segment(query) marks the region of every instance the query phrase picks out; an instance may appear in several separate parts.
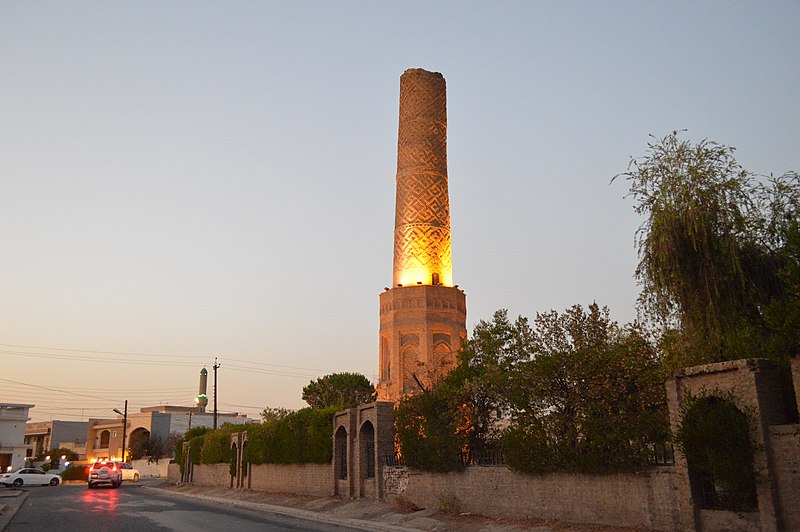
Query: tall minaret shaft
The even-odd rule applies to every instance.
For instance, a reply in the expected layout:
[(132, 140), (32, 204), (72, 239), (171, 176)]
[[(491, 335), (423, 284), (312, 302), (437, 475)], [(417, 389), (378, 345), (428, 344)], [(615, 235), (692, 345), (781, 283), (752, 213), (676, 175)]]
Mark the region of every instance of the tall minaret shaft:
[(400, 78), (400, 93), (394, 246), (393, 286), (436, 285), (453, 286), (452, 271), (446, 144), (447, 123), (446, 110), (446, 82), (441, 74), (418, 69), (409, 69)]
[(453, 285), (452, 273), (446, 142), (447, 127), (446, 112), (446, 85), (442, 75), (419, 69), (409, 69), (401, 76), (395, 223), (393, 284), (380, 294), (380, 328), (379, 361), (380, 375), (377, 389), (379, 400), (397, 402), (405, 395), (427, 389), (456, 366), (456, 355), (466, 339), (466, 297), (463, 291)]
[(200, 377), (199, 384), (198, 394), (195, 400), (195, 403), (198, 407), (198, 413), (205, 413), (205, 408), (208, 404), (207, 391), (207, 372), (206, 368), (203, 368), (200, 373)]

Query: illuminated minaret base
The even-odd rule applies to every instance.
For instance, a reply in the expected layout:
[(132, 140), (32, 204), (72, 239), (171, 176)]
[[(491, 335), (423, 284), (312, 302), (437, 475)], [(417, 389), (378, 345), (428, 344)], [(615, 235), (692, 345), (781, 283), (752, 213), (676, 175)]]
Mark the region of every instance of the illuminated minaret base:
[(419, 69), (409, 69), (401, 76), (397, 166), (393, 280), (392, 287), (380, 294), (380, 377), (378, 387), (379, 400), (396, 402), (404, 395), (419, 392), (454, 367), (457, 352), (466, 338), (466, 304), (464, 292), (453, 285), (452, 268), (446, 145), (447, 131), (446, 104), (446, 84), (442, 75)]

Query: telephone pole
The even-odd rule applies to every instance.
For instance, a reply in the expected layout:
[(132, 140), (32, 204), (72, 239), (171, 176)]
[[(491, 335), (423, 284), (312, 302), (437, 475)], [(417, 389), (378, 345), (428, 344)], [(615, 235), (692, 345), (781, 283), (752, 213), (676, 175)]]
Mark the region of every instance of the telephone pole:
[(112, 410), (118, 414), (123, 415), (123, 426), (122, 449), (122, 462), (125, 462), (125, 454), (127, 426), (127, 410), (128, 402), (129, 401), (125, 400), (124, 407), (124, 412), (120, 412), (117, 408)]
[(213, 429), (216, 430), (217, 428), (217, 419), (218, 415), (217, 404), (217, 370), (221, 365), (217, 363), (217, 359), (215, 356), (215, 361), (213, 366), (214, 376), (214, 410), (213, 425)]

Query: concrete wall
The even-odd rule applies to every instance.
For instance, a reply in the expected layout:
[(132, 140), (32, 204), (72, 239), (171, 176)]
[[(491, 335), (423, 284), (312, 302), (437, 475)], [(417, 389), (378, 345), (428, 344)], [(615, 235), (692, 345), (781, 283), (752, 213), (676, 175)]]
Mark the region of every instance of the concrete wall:
[(166, 478), (168, 475), (169, 458), (165, 458), (156, 463), (148, 463), (148, 459), (135, 460), (131, 461), (132, 466), (139, 471), (142, 478), (150, 477), (161, 478)]
[(656, 530), (673, 530), (677, 527), (675, 492), (673, 486), (674, 472), (672, 467), (655, 468), (643, 474), (613, 475), (583, 475), (559, 473), (542, 475), (526, 475), (515, 473), (504, 467), (487, 467), (473, 466), (460, 473), (424, 473), (404, 467), (388, 467), (384, 469), (385, 493), (389, 501), (401, 497), (422, 508), (439, 508), (441, 500), (457, 501), (462, 512), (508, 518), (526, 518), (555, 519), (574, 522), (646, 528)]
[(179, 464), (175, 463), (168, 464), (166, 479), (171, 483), (176, 484), (180, 482), (181, 478), (180, 468)]
[(49, 449), (54, 449), (62, 446), (61, 443), (72, 443), (85, 444), (87, 437), (87, 431), (88, 423), (81, 421), (64, 421), (54, 420), (52, 423), (52, 432), (49, 444)]

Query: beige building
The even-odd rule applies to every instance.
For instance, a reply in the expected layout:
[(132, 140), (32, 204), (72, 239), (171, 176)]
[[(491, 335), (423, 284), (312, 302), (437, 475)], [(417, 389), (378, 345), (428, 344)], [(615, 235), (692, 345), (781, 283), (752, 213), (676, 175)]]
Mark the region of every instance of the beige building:
[[(165, 444), (171, 435), (182, 436), (189, 428), (201, 426), (209, 428), (213, 426), (213, 413), (198, 413), (199, 408), (168, 405), (141, 408), (140, 412), (127, 414), (126, 446), (129, 450), (132, 439), (149, 439), (156, 436)], [(115, 418), (89, 419), (86, 440), (86, 459), (91, 460), (107, 458), (122, 459), (123, 415)], [(218, 413), (217, 425), (220, 426), (225, 423), (248, 424), (257, 421), (237, 413)]]

